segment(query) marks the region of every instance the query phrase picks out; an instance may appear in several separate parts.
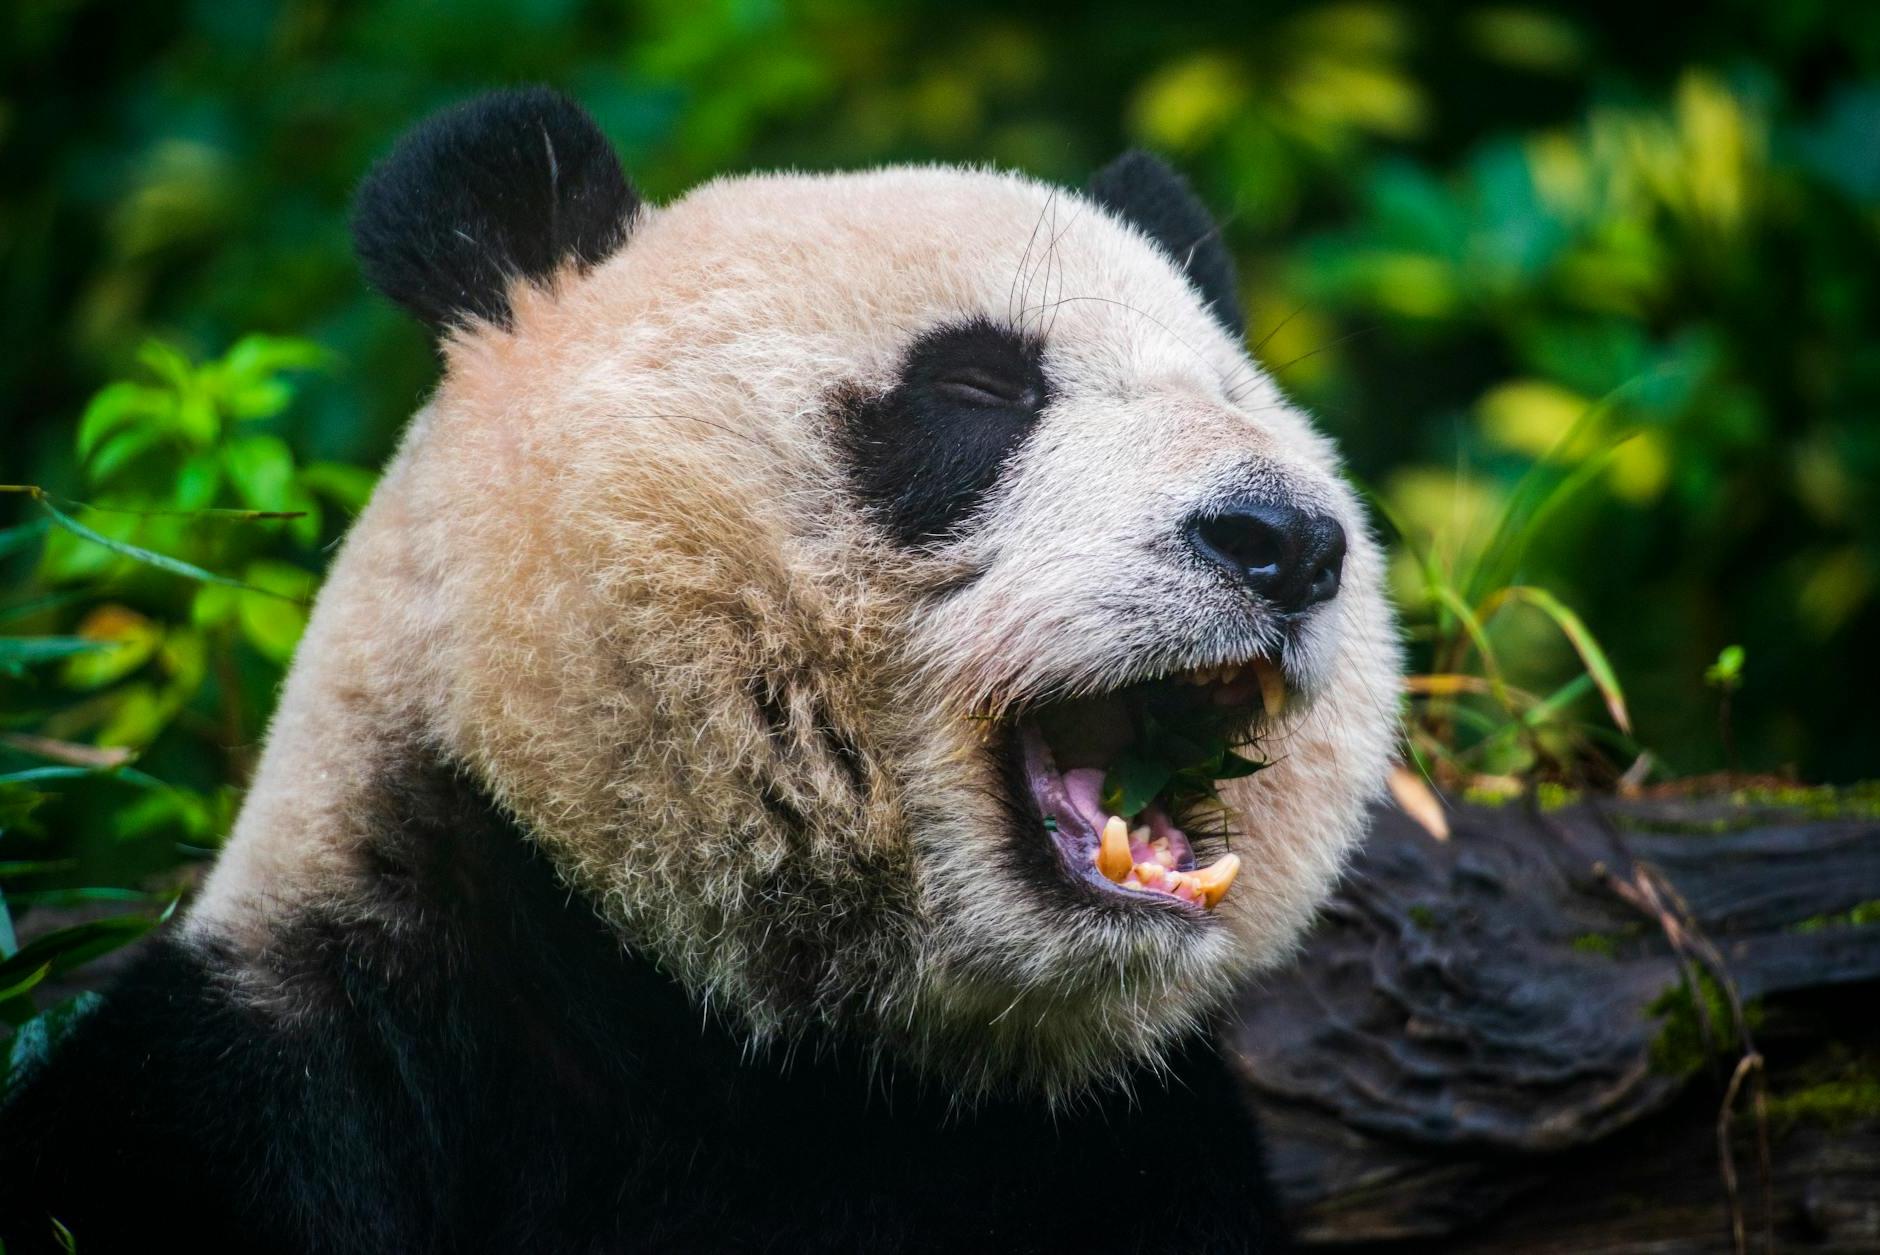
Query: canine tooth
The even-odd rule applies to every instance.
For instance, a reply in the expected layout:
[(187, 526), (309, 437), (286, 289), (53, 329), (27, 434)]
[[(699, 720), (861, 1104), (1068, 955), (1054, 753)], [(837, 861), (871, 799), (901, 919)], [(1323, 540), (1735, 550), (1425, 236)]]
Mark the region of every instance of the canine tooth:
[(1202, 904), (1209, 909), (1213, 909), (1225, 895), (1236, 877), (1240, 867), (1240, 860), (1236, 854), (1228, 853), (1209, 866), (1187, 873), (1188, 880), (1198, 890)]
[(1278, 666), (1265, 660), (1256, 660), (1252, 665), (1258, 678), (1265, 712), (1268, 718), (1277, 718), (1285, 706), (1287, 693), (1284, 675)]
[(1103, 831), (1096, 859), (1098, 869), (1108, 879), (1115, 883), (1122, 883), (1133, 869), (1134, 863), (1131, 853), (1127, 821), (1119, 816), (1112, 816), (1108, 820)]

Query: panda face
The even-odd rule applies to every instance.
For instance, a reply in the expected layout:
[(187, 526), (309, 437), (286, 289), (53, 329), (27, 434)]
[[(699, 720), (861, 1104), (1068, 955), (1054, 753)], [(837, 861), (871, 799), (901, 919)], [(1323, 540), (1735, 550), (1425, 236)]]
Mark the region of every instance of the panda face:
[[(1394, 743), (1397, 654), (1379, 554), (1331, 448), (1246, 356), (1224, 252), (1185, 186), (1156, 161), (1128, 157), (1079, 194), (998, 172), (940, 167), (719, 180), (656, 210), (591, 165), (594, 137), (537, 93), (484, 171), (504, 199), (432, 215), (434, 182), (465, 196), (459, 143), (409, 144), (362, 199), (360, 245), (374, 281), (441, 328), (445, 373), (329, 580), (274, 735), (360, 708), (373, 673), (392, 677), (375, 700), (473, 772), (624, 936), (756, 1040), (835, 1031), (969, 1094), (1006, 1087), (1067, 1095), (1159, 1050), (1204, 1019), (1248, 973), (1287, 954), (1359, 834)], [(227, 901), (245, 863), (282, 878), (255, 838), (219, 874)], [(533, 174), (569, 203), (547, 213), (513, 192)], [(450, 250), (498, 248), (516, 232), (536, 232), (493, 265)], [(276, 745), (258, 783), (310, 765)], [(551, 228), (569, 239), (545, 254), (536, 236)], [(260, 796), (243, 824), (269, 822)]]

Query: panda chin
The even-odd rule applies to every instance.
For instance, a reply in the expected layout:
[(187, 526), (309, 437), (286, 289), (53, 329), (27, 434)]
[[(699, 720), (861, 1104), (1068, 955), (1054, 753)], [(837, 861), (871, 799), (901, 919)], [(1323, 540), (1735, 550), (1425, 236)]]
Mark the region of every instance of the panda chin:
[[(1248, 664), (1208, 668), (1043, 707), (1018, 720), (1013, 729), (1014, 753), (1030, 805), (1020, 809), (1053, 845), (1064, 873), (1102, 898), (1204, 919), (1226, 897), (1241, 866), (1238, 855), (1227, 851), (1232, 815), (1212, 792), (1219, 779), (1248, 773), (1260, 765), (1240, 756), (1283, 709), (1286, 687), (1279, 665), (1259, 658)], [(1158, 761), (1186, 765), (1127, 816), (1116, 812), (1121, 794), (1108, 788), (1121, 765)]]

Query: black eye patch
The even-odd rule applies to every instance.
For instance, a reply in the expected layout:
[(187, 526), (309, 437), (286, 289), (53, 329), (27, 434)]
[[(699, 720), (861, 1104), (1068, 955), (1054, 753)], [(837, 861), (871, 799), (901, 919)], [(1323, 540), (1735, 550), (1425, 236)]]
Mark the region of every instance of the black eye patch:
[(1002, 468), (1024, 442), (1050, 398), (1050, 387), (1041, 367), (1042, 343), (1036, 338), (981, 318), (928, 331), (910, 345), (895, 385), (884, 394), (854, 400), (838, 407), (836, 438), (857, 490), (873, 515), (897, 543), (912, 547), (952, 537), (997, 480)]

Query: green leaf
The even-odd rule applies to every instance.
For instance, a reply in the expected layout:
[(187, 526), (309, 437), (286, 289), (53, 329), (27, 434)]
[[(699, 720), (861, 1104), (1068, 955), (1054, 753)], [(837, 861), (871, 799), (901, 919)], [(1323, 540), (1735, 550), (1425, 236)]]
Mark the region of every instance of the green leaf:
[(240, 582), (208, 571), (176, 558), (132, 545), (105, 535), (72, 518), (41, 496), (37, 502), (56, 525), (73, 535), (121, 556), (161, 570), (206, 583), (226, 585), (237, 588), (248, 587)]
[(72, 888), (15, 892), (8, 895), (12, 904), (40, 907), (68, 908), (101, 902), (143, 904), (154, 900), (151, 894), (139, 890), (110, 886), (89, 886)]
[(104, 438), (124, 427), (138, 425), (140, 434), (159, 439), (173, 416), (175, 400), (171, 391), (133, 382), (122, 381), (107, 385), (92, 397), (80, 419), (77, 433), (76, 448), (80, 460), (88, 459)]
[[(1518, 572), (1534, 539), (1543, 533), (1556, 513), (1588, 486), (1604, 475), (1626, 445), (1642, 433), (1630, 430), (1615, 435), (1580, 461), (1573, 470), (1545, 489), (1535, 488), (1529, 493), (1539, 492), (1539, 499), (1530, 501), (1521, 511), (1526, 516), (1500, 546), (1492, 562), (1486, 557), (1474, 573), (1477, 585), (1491, 591), (1502, 586)], [(1503, 517), (1504, 523), (1513, 517), (1513, 507)]]
[(192, 388), (195, 378), (195, 368), (186, 355), (172, 346), (160, 340), (150, 339), (141, 344), (136, 353), (136, 359), (166, 384), (180, 392)]
[(1111, 767), (1104, 778), (1103, 803), (1111, 812), (1132, 819), (1143, 811), (1169, 782), (1175, 772), (1166, 764), (1153, 758), (1125, 752)]
[[(36, 833), (41, 829), (32, 819), (32, 813), (52, 795), (24, 787), (24, 782), (0, 780), (0, 833), (15, 831)], [(8, 873), (5, 869), (11, 867), (16, 869), (41, 866), (37, 863), (15, 862), (0, 864), (0, 875), (21, 874), (25, 872)]]
[(87, 479), (94, 485), (106, 483), (134, 464), (138, 458), (160, 445), (164, 434), (150, 426), (128, 428), (115, 432), (102, 443), (86, 468)]
[(198, 387), (192, 387), (179, 395), (176, 413), (176, 429), (184, 438), (197, 447), (212, 446), (221, 434), (221, 422), (213, 399)]
[(193, 454), (183, 462), (175, 478), (171, 499), (179, 510), (190, 511), (201, 510), (212, 506), (220, 490), (223, 477), (222, 461), (215, 451), (205, 450)]
[(112, 648), (109, 642), (62, 636), (58, 637), (0, 637), (0, 672), (17, 677), (24, 675), (28, 667), (51, 661), (63, 659)]
[(289, 661), (306, 626), (307, 614), (304, 604), (310, 599), (316, 585), (315, 576), (303, 569), (283, 562), (257, 561), (243, 571), (249, 585), (264, 592), (259, 594), (243, 593), (238, 597), (238, 616), (245, 639), (270, 660), (284, 664)]
[(1268, 761), (1248, 759), (1233, 751), (1224, 751), (1220, 762), (1212, 773), (1217, 780), (1241, 778), (1255, 774), (1271, 765)]
[(0, 1003), (25, 994), (44, 980), (51, 970), (51, 963), (48, 961), (32, 971), (8, 984), (0, 984)]
[(9, 528), (0, 531), (0, 557), (4, 557), (41, 541), (47, 534), (50, 524), (44, 520), (35, 521)]
[(250, 435), (227, 442), (222, 451), (222, 464), (239, 498), (252, 509), (264, 511), (279, 511), (291, 508), (289, 496), (295, 485), (295, 469), (292, 454), (284, 441), (273, 435)]
[(269, 378), (228, 389), (223, 395), (223, 401), (231, 416), (238, 421), (252, 421), (272, 417), (281, 413), (291, 404), (295, 391), (292, 385), (284, 380)]
[(109, 717), (94, 735), (99, 745), (141, 748), (150, 745), (180, 711), (183, 702), (148, 683), (135, 683), (113, 690)]
[(226, 622), (236, 614), (240, 595), (238, 591), (222, 586), (211, 585), (199, 588), (192, 602), (190, 622), (197, 627), (210, 627)]
[(66, 1000), (26, 1021), (15, 1032), (8, 1047), (7, 1070), (9, 1080), (19, 1075), (23, 1070), (41, 1065), (70, 1033), (82, 1017), (97, 1007), (103, 1001), (98, 994), (87, 991)]
[(331, 500), (348, 513), (356, 514), (364, 508), (377, 481), (377, 475), (368, 469), (335, 462), (322, 462), (309, 465), (301, 470), (301, 479), (304, 485), (312, 491)]
[(0, 963), (0, 985), (16, 981), (43, 964), (54, 974), (62, 973), (131, 942), (150, 930), (159, 921), (147, 915), (135, 914), (108, 917), (62, 928), (36, 937)]
[(0, 786), (6, 786), (62, 780), (84, 778), (98, 773), (98, 769), (89, 767), (60, 765), (27, 768), (0, 775)]
[(327, 369), (334, 363), (334, 355), (323, 346), (311, 340), (255, 333), (245, 336), (229, 349), (217, 365), (229, 381), (238, 386), (248, 386), (289, 370), (302, 371)]
[(69, 659), (62, 670), (62, 681), (70, 688), (85, 690), (102, 688), (131, 674), (152, 657), (164, 640), (161, 625), (121, 605), (112, 604), (99, 607), (86, 616), (77, 629), (85, 639), (99, 642), (107, 648)]
[(62, 874), (76, 870), (78, 866), (78, 859), (69, 859), (0, 861), (0, 878), (39, 875)]

